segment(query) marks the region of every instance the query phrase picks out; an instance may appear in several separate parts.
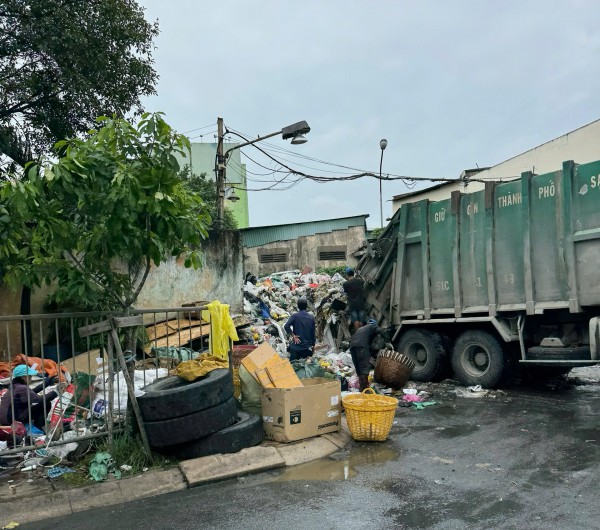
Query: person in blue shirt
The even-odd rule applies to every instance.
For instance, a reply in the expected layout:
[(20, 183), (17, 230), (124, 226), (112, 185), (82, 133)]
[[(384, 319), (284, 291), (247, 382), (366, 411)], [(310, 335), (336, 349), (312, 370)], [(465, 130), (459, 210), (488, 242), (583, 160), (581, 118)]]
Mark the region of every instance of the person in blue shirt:
[(285, 331), (292, 336), (289, 347), (290, 357), (290, 362), (299, 359), (303, 359), (312, 355), (314, 346), (316, 342), (315, 333), (315, 318), (307, 311), (308, 303), (305, 297), (298, 298), (298, 307), (299, 311), (295, 313), (289, 318), (284, 326)]

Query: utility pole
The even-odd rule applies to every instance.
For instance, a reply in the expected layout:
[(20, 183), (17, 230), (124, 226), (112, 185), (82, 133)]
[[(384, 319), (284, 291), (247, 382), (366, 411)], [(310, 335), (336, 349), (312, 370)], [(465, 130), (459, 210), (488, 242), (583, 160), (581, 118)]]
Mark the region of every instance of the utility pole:
[(225, 169), (224, 146), (224, 130), (223, 119), (219, 117), (217, 120), (218, 133), (217, 146), (217, 153), (215, 165), (215, 171), (217, 190), (217, 217), (215, 225), (217, 230), (222, 230), (224, 227), (224, 210), (225, 188)]

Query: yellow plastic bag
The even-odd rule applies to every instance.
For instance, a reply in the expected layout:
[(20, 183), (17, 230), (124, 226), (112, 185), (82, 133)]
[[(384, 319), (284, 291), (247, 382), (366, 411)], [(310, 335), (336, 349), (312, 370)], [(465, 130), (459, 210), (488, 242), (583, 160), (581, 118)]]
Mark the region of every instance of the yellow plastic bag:
[(223, 368), (227, 369), (229, 366), (228, 359), (224, 360), (216, 356), (204, 353), (194, 360), (181, 362), (175, 369), (177, 375), (187, 381), (193, 381), (207, 374), (211, 371), (215, 369)]
[(229, 304), (221, 304), (217, 299), (207, 305), (211, 318), (210, 322), (211, 326), (211, 351), (212, 355), (224, 360), (228, 360), (229, 343), (229, 339), (235, 341), (239, 340), (235, 326), (229, 312)]

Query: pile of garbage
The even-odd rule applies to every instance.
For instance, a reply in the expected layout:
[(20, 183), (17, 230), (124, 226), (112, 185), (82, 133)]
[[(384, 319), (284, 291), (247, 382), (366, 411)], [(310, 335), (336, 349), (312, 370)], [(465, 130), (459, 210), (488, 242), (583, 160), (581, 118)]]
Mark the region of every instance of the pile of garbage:
[[(91, 374), (81, 371), (71, 373), (53, 361), (34, 357), (26, 357), (26, 365), (39, 371), (40, 376), (33, 376), (31, 387), (36, 387), (49, 373), (56, 376), (56, 381), (41, 390), (46, 394), (53, 391), (59, 394), (48, 406), (43, 430), (32, 424), (15, 421), (9, 426), (0, 426), (0, 467), (28, 471), (37, 468), (51, 472), (60, 462), (73, 460), (73, 456), (87, 449), (90, 435), (108, 431), (110, 423), (115, 428), (124, 422), (127, 411), (128, 394), (123, 372), (115, 372), (112, 381), (103, 357), (98, 359), (96, 372)], [(168, 372), (164, 367), (150, 370), (135, 370), (133, 381), (137, 396), (143, 393), (142, 388), (157, 378), (166, 376)], [(0, 399), (10, 399), (11, 377), (0, 378)], [(31, 451), (1, 454), (8, 450), (32, 445)]]
[(346, 296), (342, 287), (345, 278), (338, 273), (331, 275), (323, 273), (319, 274), (306, 270), (295, 270), (276, 273), (260, 278), (247, 274), (244, 288), (244, 312), (249, 322), (248, 326), (238, 329), (239, 341), (251, 345), (257, 345), (267, 342), (283, 358), (288, 358), (286, 333), (283, 328), (289, 316), (299, 310), (297, 304), (299, 297), (305, 297), (309, 304), (309, 310), (315, 317), (317, 341), (313, 356), (305, 360), (295, 361), (292, 364), (300, 378), (317, 377), (329, 377), (339, 379), (342, 385), (342, 390), (358, 391), (359, 384), (348, 348), (350, 333), (345, 312), (346, 304)]
[(315, 315), (317, 336), (319, 343), (328, 345), (328, 350), (337, 351), (344, 340), (348, 340), (350, 335), (345, 316), (346, 299), (342, 286), (345, 278), (337, 273), (332, 275), (295, 270), (274, 273), (266, 277), (257, 278), (249, 273), (246, 277), (244, 287), (244, 313), (251, 321), (249, 325), (237, 331), (242, 342), (258, 345), (266, 341), (282, 356), (287, 356), (286, 336), (283, 327), (291, 314), (298, 311), (297, 302), (300, 297), (305, 297), (309, 303), (309, 310)]

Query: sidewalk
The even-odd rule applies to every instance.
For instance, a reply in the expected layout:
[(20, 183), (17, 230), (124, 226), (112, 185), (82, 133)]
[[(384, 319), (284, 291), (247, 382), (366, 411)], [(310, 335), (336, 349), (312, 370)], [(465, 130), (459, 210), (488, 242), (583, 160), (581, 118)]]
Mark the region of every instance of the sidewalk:
[(235, 454), (215, 455), (180, 462), (178, 466), (162, 470), (151, 471), (119, 480), (112, 480), (83, 487), (62, 489), (44, 478), (30, 483), (22, 481), (17, 487), (5, 482), (0, 484), (0, 529), (12, 521), (21, 524), (83, 511), (94, 508), (105, 507), (182, 490), (200, 485), (254, 473), (301, 464), (329, 456), (343, 448), (352, 440), (344, 420), (340, 432), (327, 434), (288, 444), (266, 441), (258, 446), (245, 449)]

